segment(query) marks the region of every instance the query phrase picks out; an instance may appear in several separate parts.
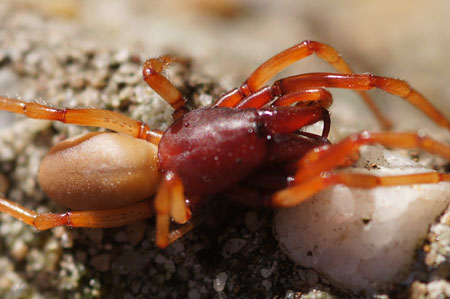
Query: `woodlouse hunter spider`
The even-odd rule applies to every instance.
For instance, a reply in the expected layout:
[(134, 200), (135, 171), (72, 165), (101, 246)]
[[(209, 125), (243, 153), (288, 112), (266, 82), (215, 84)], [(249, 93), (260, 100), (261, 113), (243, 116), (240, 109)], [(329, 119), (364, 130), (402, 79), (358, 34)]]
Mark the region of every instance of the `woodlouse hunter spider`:
[[(419, 148), (450, 160), (450, 146), (415, 133), (379, 132), (363, 132), (354, 134), (333, 145), (327, 140), (330, 127), (328, 108), (332, 102), (331, 94), (323, 88), (344, 88), (357, 90), (384, 127), (388, 128), (390, 124), (378, 110), (364, 90), (378, 88), (403, 98), (425, 113), (439, 125), (450, 129), (450, 122), (422, 96), (403, 81), (369, 74), (354, 74), (335, 49), (325, 44), (313, 41), (305, 41), (276, 55), (262, 64), (240, 87), (225, 94), (211, 107), (187, 111), (184, 97), (161, 73), (175, 58), (166, 56), (146, 61), (143, 70), (144, 80), (174, 108), (174, 123), (164, 132), (150, 130), (146, 125), (115, 112), (97, 109), (57, 109), (35, 103), (29, 103), (0, 96), (0, 109), (25, 115), (31, 118), (54, 120), (65, 123), (106, 128), (120, 133), (92, 133), (62, 142), (54, 146), (43, 160), (38, 173), (39, 183), (48, 196), (64, 206), (77, 211), (58, 214), (52, 213), (38, 214), (4, 198), (0, 198), (0, 210), (40, 230), (60, 226), (101, 228), (121, 226), (156, 215), (156, 244), (163, 248), (190, 229), (190, 209), (200, 203), (202, 198), (223, 191), (233, 199), (249, 204), (261, 204), (274, 207), (295, 206), (330, 185), (341, 184), (362, 188), (382, 186), (450, 181), (450, 174), (430, 173), (379, 177), (361, 174), (334, 172), (336, 168), (349, 165), (355, 160), (361, 146), (375, 143), (390, 147)], [(298, 75), (277, 80), (271, 86), (262, 87), (266, 82), (289, 65), (314, 53), (341, 73), (314, 73)], [(298, 131), (303, 127), (320, 121), (324, 122), (321, 135)], [(273, 195), (263, 200), (254, 194), (255, 188), (274, 191)], [(187, 224), (169, 234), (169, 227), (171, 217), (176, 223)]]

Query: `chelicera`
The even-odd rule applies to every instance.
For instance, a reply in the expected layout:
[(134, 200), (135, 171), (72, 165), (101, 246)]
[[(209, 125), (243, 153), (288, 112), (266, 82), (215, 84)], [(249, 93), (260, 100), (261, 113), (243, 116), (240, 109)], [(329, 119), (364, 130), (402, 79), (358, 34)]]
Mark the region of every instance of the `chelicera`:
[[(435, 172), (397, 176), (376, 177), (371, 175), (339, 172), (333, 170), (354, 163), (361, 146), (375, 143), (390, 147), (419, 148), (450, 160), (450, 146), (417, 133), (381, 132), (365, 132), (356, 133), (333, 145), (327, 139), (330, 127), (328, 108), (332, 102), (332, 95), (323, 88), (343, 88), (357, 90), (384, 128), (390, 128), (390, 121), (385, 119), (364, 90), (378, 88), (404, 99), (425, 113), (440, 126), (450, 128), (450, 121), (430, 104), (428, 100), (401, 80), (366, 74), (354, 74), (335, 49), (325, 44), (313, 41), (304, 41), (274, 56), (259, 66), (241, 86), (221, 96), (213, 106), (187, 111), (185, 97), (160, 73), (175, 59), (168, 56), (146, 60), (143, 70), (144, 80), (174, 108), (174, 123), (164, 132), (151, 130), (147, 125), (115, 112), (97, 109), (59, 109), (0, 96), (0, 109), (24, 115), (31, 118), (52, 120), (73, 124), (106, 128), (119, 133), (92, 133), (62, 142), (54, 146), (43, 160), (37, 177), (41, 186), (48, 196), (67, 208), (77, 211), (38, 214), (4, 198), (0, 198), (0, 210), (40, 230), (60, 226), (100, 228), (122, 226), (156, 215), (156, 244), (163, 248), (190, 229), (191, 208), (195, 207), (210, 195), (223, 192), (233, 199), (249, 204), (260, 204), (273, 207), (286, 207), (296, 205), (331, 185), (340, 184), (362, 188), (371, 188), (382, 186), (450, 181), (450, 174)], [(313, 53), (333, 66), (339, 73), (314, 73), (298, 75), (281, 79), (268, 86), (264, 86), (272, 77), (293, 63)], [(323, 129), (320, 135), (300, 131), (302, 127), (323, 121)], [(170, 219), (185, 226), (173, 232), (169, 232)], [(259, 197), (257, 191), (263, 189), (272, 193), (270, 197)]]

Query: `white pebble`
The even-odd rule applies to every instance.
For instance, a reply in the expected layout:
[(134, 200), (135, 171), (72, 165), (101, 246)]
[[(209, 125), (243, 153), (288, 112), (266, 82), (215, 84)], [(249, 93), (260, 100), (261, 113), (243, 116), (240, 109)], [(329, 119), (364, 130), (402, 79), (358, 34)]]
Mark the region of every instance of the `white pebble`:
[[(323, 273), (338, 284), (355, 292), (364, 291), (371, 293), (381, 284), (401, 282), (414, 260), (415, 251), (425, 237), (429, 226), (450, 202), (450, 183), (443, 182), (438, 184), (426, 184), (399, 186), (368, 189), (350, 188), (340, 185), (325, 190), (304, 203), (292, 208), (277, 210), (274, 224), (274, 230), (283, 251), (295, 262)], [(344, 170), (381, 176), (428, 172), (432, 171), (395, 152), (376, 147), (368, 147), (362, 153), (359, 167)], [(367, 160), (375, 162), (379, 169), (364, 169)]]
[(223, 272), (220, 272), (216, 277), (213, 282), (213, 287), (216, 292), (221, 292), (224, 290), (228, 277), (227, 273)]

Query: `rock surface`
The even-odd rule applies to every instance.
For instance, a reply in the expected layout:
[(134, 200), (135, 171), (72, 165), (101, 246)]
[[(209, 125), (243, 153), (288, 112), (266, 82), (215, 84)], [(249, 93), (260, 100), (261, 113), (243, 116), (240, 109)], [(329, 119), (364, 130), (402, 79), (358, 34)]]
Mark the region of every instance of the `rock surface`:
[[(308, 201), (293, 208), (280, 209), (275, 213), (274, 230), (283, 251), (294, 261), (300, 265), (318, 270), (343, 287), (358, 293), (373, 294), (387, 286), (405, 281), (414, 264), (417, 250), (425, 239), (430, 225), (439, 217), (450, 202), (450, 183), (444, 182), (437, 184), (424, 184), (378, 188), (366, 190), (339, 185), (328, 189), (316, 195)], [(341, 170), (347, 172), (351, 172), (382, 176), (432, 172), (434, 169), (427, 168), (402, 154), (371, 146), (362, 150), (361, 157), (355, 167)]]

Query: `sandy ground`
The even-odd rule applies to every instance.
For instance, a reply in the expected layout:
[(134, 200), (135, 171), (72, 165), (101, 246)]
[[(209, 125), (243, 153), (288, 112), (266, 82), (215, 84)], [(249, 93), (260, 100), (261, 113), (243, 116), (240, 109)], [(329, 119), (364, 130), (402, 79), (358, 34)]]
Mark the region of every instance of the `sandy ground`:
[[(351, 64), (355, 71), (402, 78), (424, 94), (449, 117), (450, 107), (450, 69), (447, 65), (449, 45), (448, 1), (371, 2), (349, 1), (218, 1), (213, 5), (206, 1), (172, 1), (167, 4), (157, 1), (39, 1), (3, 1), (0, 5), (0, 87), (2, 95), (47, 102), (53, 105), (75, 107), (95, 107), (113, 109), (147, 122), (151, 126), (164, 128), (170, 120), (170, 110), (141, 81), (139, 60), (167, 53), (189, 58), (192, 65), (177, 67), (169, 74), (173, 82), (198, 105), (206, 104), (222, 92), (238, 84), (260, 63), (275, 53), (305, 39), (319, 40), (335, 46)], [(151, 220), (121, 229), (97, 230), (56, 229), (49, 232), (38, 233), (6, 216), (1, 216), (0, 241), (0, 294), (6, 298), (102, 297), (107, 298), (185, 297), (248, 298), (349, 296), (313, 271), (293, 265), (279, 250), (271, 232), (271, 211), (238, 210), (241, 216), (222, 219), (220, 225), (199, 229), (165, 251), (157, 250), (152, 243), (154, 226)], [(0, 185), (10, 198), (38, 211), (62, 210), (48, 201), (35, 183), (35, 175), (40, 160), (53, 142), (88, 130), (80, 128), (14, 118), (0, 113), (0, 120), (7, 125), (1, 130)], [(448, 290), (448, 239), (439, 245), (427, 244), (430, 254), (421, 253), (407, 283), (387, 289), (384, 293), (391, 297), (406, 296), (437, 298)], [(338, 91), (331, 111), (335, 129), (341, 133), (365, 128), (377, 129), (377, 124), (352, 92)], [(376, 90), (373, 95), (385, 112), (395, 123), (395, 130), (425, 129), (448, 142), (449, 136), (404, 102)], [(316, 58), (309, 58), (282, 74), (332, 70)], [(428, 239), (441, 239), (448, 234), (447, 216)], [(221, 203), (210, 208), (211, 213), (216, 209), (237, 209)], [(224, 275), (227, 279), (224, 290), (220, 291)]]

